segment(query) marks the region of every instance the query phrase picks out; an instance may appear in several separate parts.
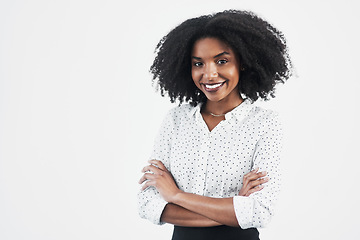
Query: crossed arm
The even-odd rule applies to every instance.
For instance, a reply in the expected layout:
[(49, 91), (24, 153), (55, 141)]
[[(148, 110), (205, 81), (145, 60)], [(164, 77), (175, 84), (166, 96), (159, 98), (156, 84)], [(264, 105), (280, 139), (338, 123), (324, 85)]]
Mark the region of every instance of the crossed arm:
[[(178, 188), (171, 174), (166, 168), (161, 161), (155, 160), (151, 160), (149, 165), (143, 168), (144, 174), (138, 183), (143, 184), (142, 189), (143, 190), (151, 186), (155, 187), (158, 191), (163, 199), (168, 202), (162, 214), (161, 219), (162, 221), (176, 225), (183, 226), (204, 227), (222, 225), (235, 226), (239, 226), (235, 214), (233, 203), (233, 198), (212, 198), (184, 192)], [(258, 168), (245, 175), (242, 187), (239, 194), (241, 196), (248, 196), (253, 193), (259, 191), (264, 187), (260, 185), (270, 180), (267, 178), (263, 178), (266, 176), (266, 172), (257, 172)]]

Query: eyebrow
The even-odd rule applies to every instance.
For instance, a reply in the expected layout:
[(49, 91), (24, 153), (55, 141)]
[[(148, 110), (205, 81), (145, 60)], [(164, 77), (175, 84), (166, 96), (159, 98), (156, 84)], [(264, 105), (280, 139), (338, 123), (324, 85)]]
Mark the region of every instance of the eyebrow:
[[(218, 54), (213, 57), (214, 58), (221, 57), (219, 56), (226, 55), (226, 54), (229, 55), (231, 54), (225, 51), (223, 52)], [(201, 60), (202, 58), (194, 56), (191, 57), (194, 59)]]

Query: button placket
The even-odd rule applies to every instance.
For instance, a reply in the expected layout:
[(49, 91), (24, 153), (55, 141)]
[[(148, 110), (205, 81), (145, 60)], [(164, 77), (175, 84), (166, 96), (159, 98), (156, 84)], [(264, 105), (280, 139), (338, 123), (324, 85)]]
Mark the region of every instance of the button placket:
[(204, 131), (204, 133), (201, 140), (201, 146), (199, 154), (200, 155), (199, 162), (199, 171), (196, 179), (198, 188), (196, 189), (198, 193), (198, 194), (203, 195), (205, 194), (206, 185), (207, 171), (208, 160), (209, 148), (209, 134), (211, 133), (205, 133)]

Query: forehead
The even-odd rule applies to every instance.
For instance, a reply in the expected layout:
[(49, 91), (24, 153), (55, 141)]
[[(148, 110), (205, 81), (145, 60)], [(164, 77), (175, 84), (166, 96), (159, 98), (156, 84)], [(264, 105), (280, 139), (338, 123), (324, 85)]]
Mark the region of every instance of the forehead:
[(193, 46), (192, 53), (193, 56), (199, 56), (197, 57), (203, 56), (207, 56), (212, 57), (218, 54), (223, 52), (227, 52), (231, 54), (232, 56), (233, 52), (231, 49), (227, 44), (220, 40), (216, 38), (203, 38), (196, 41)]

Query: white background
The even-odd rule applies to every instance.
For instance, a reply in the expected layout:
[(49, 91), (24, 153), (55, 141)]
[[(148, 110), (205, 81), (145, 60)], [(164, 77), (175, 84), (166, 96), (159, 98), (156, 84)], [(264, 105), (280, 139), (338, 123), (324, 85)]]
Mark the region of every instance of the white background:
[(285, 143), (283, 163), (284, 180), (283, 189), (276, 215), (268, 228), (261, 230), (261, 239), (355, 239), (360, 235), (359, 218), (358, 170), (359, 166), (359, 73), (359, 10), (356, 1), (202, 1), (131, 1), (127, 2), (102, 0), (40, 1), (0, 0), (0, 240), (27, 239), (170, 239), (172, 229), (170, 225), (156, 226), (138, 217), (136, 203), (140, 170), (149, 156), (155, 135), (166, 112), (174, 105), (154, 91), (148, 71), (154, 56), (154, 48), (163, 35), (187, 18), (231, 8), (252, 10), (272, 23), (285, 34), (298, 75), (279, 88), (277, 97), (269, 102), (259, 104), (280, 112), (285, 126)]

